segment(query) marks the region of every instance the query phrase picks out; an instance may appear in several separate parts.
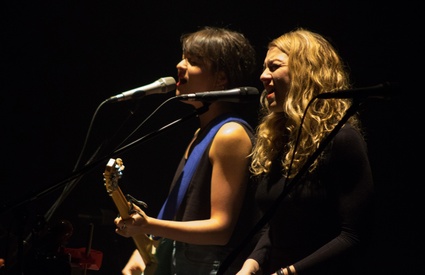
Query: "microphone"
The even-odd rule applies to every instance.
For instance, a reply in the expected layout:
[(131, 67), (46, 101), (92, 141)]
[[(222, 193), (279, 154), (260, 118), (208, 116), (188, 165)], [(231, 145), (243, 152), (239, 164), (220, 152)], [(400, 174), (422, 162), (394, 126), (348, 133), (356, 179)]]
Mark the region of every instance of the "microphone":
[(167, 93), (175, 89), (176, 89), (176, 80), (172, 77), (163, 77), (152, 83), (147, 85), (130, 90), (111, 97), (106, 101), (111, 102), (123, 101), (127, 100), (140, 98), (152, 94), (158, 94)]
[(248, 101), (254, 99), (258, 99), (260, 94), (257, 88), (251, 87), (239, 87), (241, 88), (236, 88), (228, 90), (201, 92), (199, 93), (183, 94), (175, 97), (181, 100), (201, 101), (205, 102), (218, 101), (235, 102), (239, 102)]
[(379, 84), (374, 86), (344, 90), (319, 94), (316, 98), (321, 99), (342, 99), (353, 98), (357, 99), (362, 98), (376, 98), (383, 99), (392, 97), (396, 88), (394, 82), (393, 84), (387, 83)]

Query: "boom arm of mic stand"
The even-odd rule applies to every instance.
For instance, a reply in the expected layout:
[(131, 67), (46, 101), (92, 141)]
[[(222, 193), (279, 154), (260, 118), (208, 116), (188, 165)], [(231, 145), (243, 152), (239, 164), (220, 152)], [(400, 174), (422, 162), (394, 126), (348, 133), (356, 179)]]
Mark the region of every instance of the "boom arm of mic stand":
[[(204, 105), (196, 110), (190, 114), (184, 117), (174, 121), (165, 126), (164, 126), (156, 131), (150, 133), (126, 145), (116, 150), (112, 153), (112, 155), (116, 155), (122, 152), (126, 151), (131, 148), (143, 141), (148, 140), (153, 137), (156, 136), (163, 131), (167, 129), (191, 118), (199, 115), (207, 111), (209, 107), (210, 103), (204, 103)], [(103, 162), (109, 159), (109, 157), (102, 159)]]
[(204, 113), (209, 109), (209, 104), (205, 102), (202, 107), (196, 109), (191, 113), (166, 125), (159, 129), (142, 137), (135, 141), (116, 150), (111, 154), (104, 157), (96, 161), (86, 165), (72, 173), (68, 177), (56, 184), (28, 198), (22, 200), (16, 203), (12, 203), (10, 206), (6, 206), (0, 210), (0, 214), (2, 214), (30, 202), (42, 197), (54, 191), (62, 186), (68, 182), (90, 171), (99, 165), (105, 163), (111, 156), (119, 154), (132, 148), (140, 143), (156, 136), (166, 130), (177, 125), (181, 122), (183, 122), (189, 119)]
[(300, 180), (303, 175), (318, 156), (322, 153), (325, 148), (342, 127), (352, 115), (354, 115), (360, 105), (360, 101), (354, 100), (352, 104), (345, 114), (336, 126), (320, 144), (316, 151), (310, 156), (306, 162), (292, 180), (292, 181), (286, 183), (285, 187), (281, 193), (269, 209), (261, 218), (240, 245), (233, 250), (222, 263), (218, 270), (217, 275), (223, 274), (241, 251), (249, 242), (260, 229), (264, 227), (274, 214), (278, 206), (294, 185)]

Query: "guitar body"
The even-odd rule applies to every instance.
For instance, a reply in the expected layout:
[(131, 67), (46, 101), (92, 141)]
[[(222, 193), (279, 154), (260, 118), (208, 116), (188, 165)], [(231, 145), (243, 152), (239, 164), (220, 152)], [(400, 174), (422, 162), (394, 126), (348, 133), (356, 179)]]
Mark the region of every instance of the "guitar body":
[[(114, 159), (111, 158), (108, 162), (104, 174), (104, 179), (106, 188), (108, 193), (111, 197), (115, 204), (119, 212), (120, 216), (124, 219), (130, 218), (130, 212), (131, 208), (130, 204), (122, 192), (118, 185), (118, 181), (121, 177), (124, 166), (122, 161), (120, 158)], [(142, 274), (145, 275), (153, 275), (157, 267), (157, 261), (155, 255), (155, 248), (156, 241), (150, 237), (145, 234), (141, 234), (136, 236), (132, 237), (135, 244), (146, 266), (146, 267)]]

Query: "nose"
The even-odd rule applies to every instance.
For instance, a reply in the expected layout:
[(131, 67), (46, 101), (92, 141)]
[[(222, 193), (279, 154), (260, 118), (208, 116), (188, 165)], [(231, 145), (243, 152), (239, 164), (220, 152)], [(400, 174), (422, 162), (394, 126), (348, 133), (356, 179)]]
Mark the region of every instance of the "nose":
[(178, 63), (177, 62), (176, 68), (179, 69), (185, 69), (186, 67), (186, 61), (187, 60), (183, 59)]
[(264, 69), (260, 76), (260, 82), (261, 80), (264, 84), (270, 82), (272, 79), (272, 75), (269, 69), (265, 68), (267, 69)]
[(187, 68), (186, 63), (184, 59), (183, 59), (176, 65), (178, 77), (181, 78), (183, 77), (185, 73)]

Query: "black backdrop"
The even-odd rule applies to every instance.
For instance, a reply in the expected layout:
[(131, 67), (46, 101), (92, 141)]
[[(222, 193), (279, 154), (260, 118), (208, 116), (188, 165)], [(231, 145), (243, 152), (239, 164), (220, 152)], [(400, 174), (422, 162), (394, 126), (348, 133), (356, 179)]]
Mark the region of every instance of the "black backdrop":
[[(249, 4), (245, 1), (59, 1), (27, 2), (7, 1), (2, 4), (1, 37), (2, 90), (1, 95), (3, 161), (0, 197), (1, 207), (0, 256), (11, 263), (15, 260), (9, 257), (17, 248), (16, 241), (39, 228), (39, 216), (44, 216), (58, 198), (79, 157), (93, 116), (102, 102), (112, 95), (147, 84), (166, 76), (177, 76), (175, 67), (181, 56), (179, 36), (205, 25), (225, 26), (245, 33), (258, 50), (258, 77), (268, 41), (287, 31), (299, 26), (316, 31), (330, 38), (348, 64), (355, 87), (366, 87), (389, 81), (401, 83), (397, 98), (390, 100), (367, 100), (360, 109), (366, 130), (377, 192), (373, 243), (359, 266), (363, 274), (417, 274), (424, 271), (421, 226), (423, 217), (421, 197), (423, 189), (419, 180), (412, 180), (420, 165), (420, 154), (413, 142), (421, 140), (419, 132), (411, 136), (415, 109), (411, 104), (418, 100), (406, 99), (411, 90), (404, 86), (404, 73), (411, 73), (405, 57), (416, 48), (416, 40), (407, 36), (408, 30), (414, 29), (413, 19), (417, 19), (417, 7), (390, 3), (347, 1), (258, 1)], [(97, 271), (89, 270), (88, 274), (118, 274), (133, 249), (133, 241), (115, 235), (113, 221), (117, 211), (103, 184), (104, 161), (86, 172), (55, 211), (49, 222), (52, 228), (59, 220), (68, 220), (75, 229), (66, 247), (78, 248), (87, 246), (90, 223), (94, 224), (92, 248), (103, 253), (102, 268)], [(120, 185), (123, 191), (149, 203), (148, 213), (155, 216), (163, 200), (178, 160), (196, 125), (196, 119), (192, 118), (119, 155), (126, 166)], [(97, 113), (81, 161), (83, 165), (99, 149), (105, 154), (131, 132), (166, 99), (167, 95), (153, 95), (140, 100), (104, 105)], [(141, 137), (189, 114), (191, 109), (181, 102), (170, 102), (160, 109), (132, 138)], [(15, 266), (31, 260), (25, 253)], [(255, 79), (252, 84), (261, 89), (260, 79)], [(12, 270), (2, 268), (0, 273), (13, 274)]]

